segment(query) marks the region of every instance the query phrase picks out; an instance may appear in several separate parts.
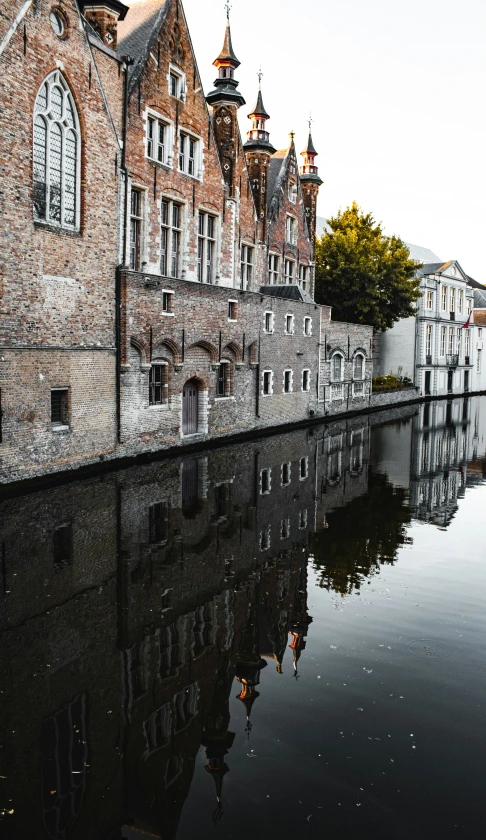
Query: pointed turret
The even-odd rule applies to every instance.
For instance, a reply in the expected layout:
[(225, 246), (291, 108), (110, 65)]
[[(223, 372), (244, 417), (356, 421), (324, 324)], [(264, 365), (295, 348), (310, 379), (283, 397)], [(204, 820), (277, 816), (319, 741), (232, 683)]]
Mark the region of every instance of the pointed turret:
[(300, 168), (300, 178), (309, 233), (313, 248), (312, 260), (315, 256), (315, 240), (316, 230), (317, 200), (319, 189), (323, 182), (318, 173), (318, 168), (315, 162), (315, 158), (318, 154), (314, 145), (311, 132), (311, 125), (312, 121), (310, 117), (309, 122), (309, 133), (306, 148), (300, 153), (304, 160)]
[(220, 53), (213, 63), (218, 68), (218, 77), (214, 83), (214, 89), (207, 95), (206, 100), (213, 110), (213, 128), (222, 167), (224, 180), (229, 189), (229, 195), (233, 197), (236, 191), (235, 176), (235, 167), (239, 137), (239, 131), (237, 117), (237, 112), (240, 106), (245, 104), (244, 98), (237, 90), (239, 82), (234, 79), (234, 72), (240, 64), (233, 50), (229, 18), (229, 7), (227, 7), (227, 22), (223, 46)]
[(247, 167), (258, 215), (262, 225), (260, 237), (265, 241), (267, 221), (267, 190), (269, 162), (272, 154), (276, 151), (269, 139), (269, 133), (266, 129), (266, 122), (270, 117), (263, 104), (261, 85), (262, 71), (258, 72), (259, 86), (255, 107), (248, 116), (251, 121), (251, 128), (247, 133), (247, 140), (244, 146), (247, 163)]

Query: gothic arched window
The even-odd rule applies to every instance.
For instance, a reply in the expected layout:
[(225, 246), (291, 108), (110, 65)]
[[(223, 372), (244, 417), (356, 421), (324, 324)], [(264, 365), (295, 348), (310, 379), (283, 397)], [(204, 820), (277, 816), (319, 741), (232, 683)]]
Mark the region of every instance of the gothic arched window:
[(80, 138), (79, 121), (73, 98), (68, 86), (61, 73), (57, 69), (45, 79), (40, 88), (36, 98), (34, 114), (34, 218), (60, 226), (75, 229), (79, 227), (79, 200)]

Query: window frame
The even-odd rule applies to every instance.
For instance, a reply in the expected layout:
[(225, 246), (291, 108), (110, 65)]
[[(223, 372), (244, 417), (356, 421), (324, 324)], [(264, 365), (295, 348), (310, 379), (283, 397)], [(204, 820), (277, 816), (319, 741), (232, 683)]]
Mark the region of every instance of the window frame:
[[(153, 109), (147, 108), (145, 112), (145, 132), (144, 136), (145, 146), (145, 157), (152, 162), (165, 167), (172, 168), (173, 158), (174, 134), (174, 122)], [(164, 159), (159, 161), (159, 157), (149, 154), (149, 142), (152, 142), (154, 147), (159, 146), (159, 141), (149, 137), (149, 120), (157, 124), (157, 133), (159, 124), (163, 125), (166, 131), (166, 138), (164, 144)]]
[[(167, 75), (168, 85), (168, 92), (170, 96), (185, 103), (187, 94), (187, 81), (185, 72), (176, 65), (171, 62), (170, 61)], [(176, 78), (177, 91), (176, 93), (172, 93), (172, 78)]]
[[(303, 481), (307, 479), (309, 475), (309, 460), (308, 456), (302, 456), (299, 460), (299, 481)], [(304, 471), (301, 469), (304, 465)]]
[(306, 291), (309, 269), (310, 271), (310, 266), (304, 263), (300, 263), (298, 273), (298, 280), (299, 284), (304, 291)]
[[(260, 491), (260, 495), (269, 495), (271, 491), (271, 479), (272, 467), (267, 467), (260, 470), (259, 485)], [(266, 478), (265, 482), (263, 477), (265, 473)], [(265, 484), (265, 489), (263, 488)]]
[(286, 243), (292, 246), (296, 247), (298, 239), (298, 223), (297, 218), (293, 215), (288, 213), (286, 214), (285, 231), (285, 239)]
[[(283, 372), (283, 380), (282, 393), (289, 394), (293, 393), (293, 372), (292, 368), (286, 367)], [(289, 388), (286, 387), (287, 383), (287, 375), (289, 375)]]
[[(226, 359), (221, 359), (218, 364), (216, 370), (216, 375), (215, 398), (217, 400), (227, 399), (233, 397), (233, 372), (230, 360)], [(220, 392), (220, 385), (222, 382), (222, 392)], [(223, 377), (221, 377), (221, 372), (224, 371)]]
[(233, 323), (237, 322), (238, 306), (237, 308), (238, 301), (235, 299), (228, 299), (228, 321)]
[[(245, 291), (251, 290), (255, 273), (255, 247), (253, 244), (242, 242), (240, 252), (240, 275), (241, 289)], [(251, 255), (251, 261), (247, 260), (249, 255)]]
[[(160, 236), (159, 259), (159, 268), (161, 276), (173, 279), (179, 279), (182, 273), (183, 257), (183, 237), (185, 226), (185, 203), (173, 199), (171, 196), (162, 195), (160, 201)], [(174, 274), (174, 244), (175, 240), (174, 236), (177, 236), (178, 246), (176, 253), (176, 268)], [(177, 208), (179, 213), (178, 226), (174, 225), (174, 209)], [(164, 205), (167, 205), (167, 221), (164, 221)], [(165, 262), (165, 271), (163, 271), (163, 259)], [(163, 241), (165, 237), (165, 248), (163, 248)]]
[(432, 310), (433, 308), (433, 291), (428, 289), (426, 291), (426, 307), (425, 305), (426, 310)]
[[(70, 396), (70, 390), (69, 386), (60, 387), (54, 387), (50, 389), (50, 424), (52, 430), (60, 431), (70, 429), (70, 417), (71, 413)], [(61, 401), (59, 406), (60, 420), (54, 420), (53, 417), (54, 410), (53, 401), (53, 394), (60, 394), (64, 396), (65, 400), (65, 404), (64, 407)]]
[[(286, 313), (285, 318), (285, 334), (288, 335), (294, 335), (295, 333), (295, 317), (293, 313)], [(291, 319), (291, 323), (290, 321), (291, 327), (289, 331), (288, 327), (288, 321), (289, 317)]]
[[(264, 369), (262, 372), (261, 395), (264, 396), (268, 396), (273, 395), (273, 391), (274, 375), (273, 370), (269, 369)], [(269, 377), (269, 390), (265, 390), (266, 375), (270, 376)]]
[[(310, 316), (305, 316), (303, 320), (303, 335), (308, 336), (312, 336), (312, 317)], [(309, 325), (309, 329), (307, 331), (307, 325)]]
[(443, 284), (441, 288), (441, 311), (446, 312), (447, 310), (448, 288), (447, 284)]
[[(281, 463), (281, 487), (288, 487), (291, 483), (291, 465), (292, 467), (291, 461), (286, 461)], [(287, 469), (287, 481), (284, 481), (284, 467), (288, 468)]]
[[(82, 197), (81, 162), (83, 151), (82, 135), (78, 111), (72, 91), (62, 72), (57, 68), (44, 78), (37, 91), (34, 104), (32, 120), (32, 151), (33, 157), (32, 186), (33, 190), (32, 207), (34, 222), (41, 225), (49, 225), (59, 230), (79, 232), (81, 225), (81, 201)], [(54, 126), (58, 128), (60, 135), (59, 169), (53, 167), (52, 139)], [(58, 206), (51, 201), (53, 191), (58, 185), (54, 183), (53, 173), (58, 172), (59, 187), (59, 220), (52, 216), (52, 209)], [(62, 105), (61, 116), (56, 117), (53, 111), (52, 92), (55, 87), (62, 91)], [(66, 221), (66, 195), (73, 194), (73, 223)], [(69, 133), (74, 136), (74, 158), (67, 154)], [(36, 142), (36, 127), (45, 133), (45, 141)], [(67, 170), (67, 159), (74, 159), (73, 170), (70, 174)], [(66, 190), (67, 179), (73, 179), (75, 187), (71, 190)], [(37, 212), (36, 205), (44, 205), (44, 214)], [(66, 125), (66, 113), (72, 118), (72, 125)], [(45, 94), (46, 105), (42, 105), (42, 90)], [(42, 199), (36, 198), (40, 193), (44, 193)], [(36, 149), (43, 149), (40, 156)], [(42, 121), (43, 127), (41, 129), (38, 120)]]
[[(202, 167), (203, 145), (202, 138), (189, 129), (179, 126), (178, 133), (177, 164), (177, 169), (179, 173), (195, 180), (202, 181)], [(192, 157), (185, 152), (185, 142), (186, 138), (194, 143), (194, 153)], [(191, 174), (189, 162), (193, 160), (193, 171)], [(181, 158), (184, 157), (184, 165), (181, 169)]]
[[(174, 303), (175, 295), (174, 290), (162, 289), (162, 308), (161, 315), (166, 316), (174, 317)], [(167, 301), (169, 305), (168, 308), (165, 308), (165, 301)]]
[[(197, 231), (197, 282), (213, 286), (217, 271), (218, 239), (218, 228), (219, 216), (201, 207), (198, 212)], [(210, 219), (212, 223), (212, 234), (208, 233)], [(201, 220), (203, 220), (203, 227), (201, 232)], [(212, 254), (210, 260), (208, 258), (208, 253)]]
[[(168, 363), (162, 360), (156, 360), (151, 363), (149, 373), (149, 381), (148, 385), (149, 389), (149, 408), (169, 405), (169, 367)], [(160, 372), (164, 371), (165, 376), (160, 376), (159, 381), (154, 380), (155, 369), (160, 369)], [(157, 389), (160, 389), (160, 400), (156, 398)]]
[[(311, 369), (309, 368), (305, 368), (302, 370), (301, 381), (301, 388), (302, 392), (306, 393), (310, 392), (311, 374)], [(305, 384), (304, 377), (305, 374), (307, 374), (307, 387), (304, 387)]]
[[(137, 184), (130, 184), (130, 191), (129, 215), (128, 236), (129, 270), (140, 272), (142, 267), (143, 241), (144, 221), (145, 195), (145, 190)], [(133, 212), (133, 194), (139, 195), (140, 203), (138, 210), (138, 215)], [(135, 251), (133, 246), (134, 240), (132, 233), (134, 229), (138, 230), (137, 241), (135, 244)], [(133, 254), (135, 254), (135, 259), (131, 259)]]
[[(264, 333), (268, 335), (274, 334), (275, 324), (275, 316), (273, 310), (268, 310), (264, 312)], [(267, 317), (269, 317), (271, 326), (267, 330)]]
[(294, 259), (286, 257), (284, 260), (284, 285), (292, 285), (295, 278), (295, 267), (296, 263)]
[[(365, 363), (365, 354), (361, 351), (359, 351), (354, 354), (353, 361), (353, 381), (362, 382), (365, 380), (365, 370), (366, 372)], [(361, 376), (356, 376), (356, 360), (361, 357)]]
[(278, 282), (280, 274), (280, 255), (274, 252), (270, 252), (268, 256), (268, 265), (269, 285), (278, 285)]

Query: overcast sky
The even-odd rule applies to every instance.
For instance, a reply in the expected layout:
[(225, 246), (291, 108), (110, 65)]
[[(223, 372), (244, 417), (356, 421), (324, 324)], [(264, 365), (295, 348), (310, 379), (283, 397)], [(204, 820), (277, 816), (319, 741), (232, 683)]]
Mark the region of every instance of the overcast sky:
[[(274, 146), (285, 148), (290, 130), (295, 130), (298, 152), (304, 147), (308, 114), (312, 109), (314, 142), (319, 153), (317, 161), (324, 183), (320, 191), (318, 214), (328, 216), (355, 200), (384, 224), (387, 233), (396, 233), (407, 241), (432, 249), (442, 260), (458, 259), (467, 273), (486, 284), (486, 270), (483, 266), (486, 188), (486, 49), (486, 0), (408, 0), (400, 3), (387, 0), (306, 0), (233, 0), (231, 14), (233, 46), (241, 65), (237, 72), (241, 92), (251, 108), (256, 97), (258, 67), (262, 63), (264, 104), (271, 116), (268, 126)], [(216, 74), (212, 64), (222, 45), (225, 23), (224, 0), (183, 0), (205, 90), (209, 92)], [(242, 132), (248, 130), (247, 105), (240, 110)]]

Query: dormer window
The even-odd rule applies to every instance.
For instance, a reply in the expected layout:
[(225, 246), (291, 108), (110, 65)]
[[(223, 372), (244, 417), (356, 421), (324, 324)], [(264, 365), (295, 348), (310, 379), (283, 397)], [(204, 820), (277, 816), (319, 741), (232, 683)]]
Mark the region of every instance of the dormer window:
[(288, 194), (289, 200), (292, 204), (296, 204), (297, 196), (297, 188), (295, 183), (289, 183), (288, 188)]

